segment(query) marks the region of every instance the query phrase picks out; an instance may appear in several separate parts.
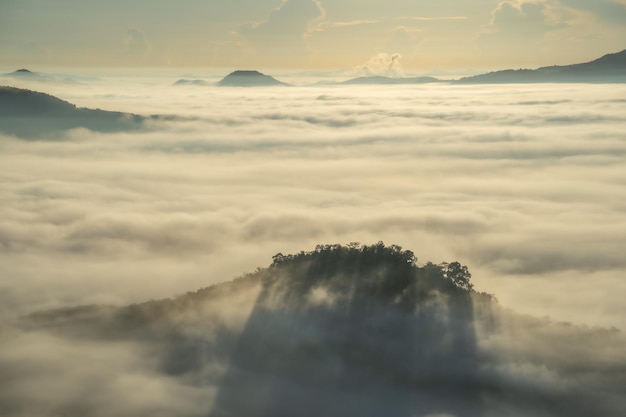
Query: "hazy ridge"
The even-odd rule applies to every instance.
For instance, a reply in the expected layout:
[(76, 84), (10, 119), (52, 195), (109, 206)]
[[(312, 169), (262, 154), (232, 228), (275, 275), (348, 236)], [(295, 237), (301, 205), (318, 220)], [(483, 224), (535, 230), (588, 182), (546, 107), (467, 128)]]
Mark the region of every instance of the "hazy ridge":
[(80, 108), (66, 101), (45, 93), (12, 87), (0, 86), (0, 120), (2, 124), (0, 131), (17, 135), (21, 137), (33, 138), (59, 131), (81, 127), (96, 131), (109, 132), (139, 129), (147, 118), (134, 114), (96, 109)]
[(561, 66), (550, 66), (533, 69), (503, 70), (460, 79), (455, 83), (467, 84), (478, 83), (476, 84), (503, 83), (578, 83), (582, 82), (595, 83), (626, 83), (626, 50), (616, 53), (608, 54), (590, 62)]
[[(320, 81), (312, 85), (401, 85), (443, 83), (468, 84), (544, 83), (626, 83), (626, 49), (619, 52), (608, 54), (589, 62), (566, 65), (555, 65), (532, 69), (506, 69), (453, 80), (443, 80), (430, 76), (409, 77), (400, 75), (391, 76), (382, 74), (371, 74), (348, 79), (343, 81)], [(182, 78), (175, 81), (173, 85), (204, 87), (215, 85), (225, 87), (256, 87), (287, 86), (291, 85), (256, 70), (236, 70), (224, 76), (218, 83), (211, 83), (201, 79), (190, 79)], [(62, 83), (77, 83), (69, 77), (60, 78), (31, 71), (27, 69), (20, 69), (10, 73), (1, 75), (9, 80), (34, 82), (39, 84)]]

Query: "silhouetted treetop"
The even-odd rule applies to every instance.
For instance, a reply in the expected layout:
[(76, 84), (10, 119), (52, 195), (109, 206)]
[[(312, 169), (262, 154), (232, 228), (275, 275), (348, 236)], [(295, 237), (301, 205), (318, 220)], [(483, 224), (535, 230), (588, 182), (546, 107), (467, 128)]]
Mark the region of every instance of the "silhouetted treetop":
[(302, 251), (296, 254), (284, 255), (281, 252), (273, 256), (273, 262), (271, 267), (281, 266), (300, 263), (306, 260), (313, 260), (320, 263), (327, 263), (342, 260), (345, 265), (351, 261), (358, 261), (362, 262), (366, 261), (396, 263), (416, 267), (417, 259), (412, 251), (408, 250), (403, 250), (401, 246), (395, 245), (385, 246), (384, 242), (380, 241), (372, 245), (363, 245), (357, 242), (352, 242), (344, 246), (340, 244), (323, 244), (317, 245), (313, 251)]
[(457, 287), (468, 290), (473, 290), (473, 285), (469, 281), (471, 277), (471, 274), (466, 266), (462, 265), (458, 262), (453, 262), (451, 263), (442, 263), (440, 266), (445, 277), (453, 282)]
[(417, 259), (414, 253), (397, 245), (386, 246), (382, 241), (371, 245), (364, 245), (354, 242), (347, 245), (333, 244), (317, 245), (314, 250), (287, 255), (280, 253), (276, 254), (269, 269), (269, 276), (287, 276), (290, 288), (299, 288), (301, 295), (317, 286), (323, 286), (334, 292), (342, 294), (349, 292), (360, 294), (368, 294), (383, 299), (403, 300), (407, 303), (415, 303), (433, 291), (451, 294), (460, 294), (472, 291), (472, 285), (469, 281), (471, 277), (467, 267), (457, 262), (437, 264), (428, 263), (421, 267), (417, 265)]

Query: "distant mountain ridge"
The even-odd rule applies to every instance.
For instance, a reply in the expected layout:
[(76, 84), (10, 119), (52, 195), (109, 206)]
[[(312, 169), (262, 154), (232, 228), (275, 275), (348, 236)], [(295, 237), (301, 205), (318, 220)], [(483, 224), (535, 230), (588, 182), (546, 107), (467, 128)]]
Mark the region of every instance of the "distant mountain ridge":
[(5, 86), (0, 86), (0, 113), (3, 117), (10, 116), (20, 117), (21, 116), (63, 116), (73, 114), (77, 111), (77, 107), (70, 103), (48, 94), (25, 89)]
[[(358, 77), (342, 81), (320, 81), (313, 85), (401, 85), (439, 83), (466, 84), (496, 84), (519, 83), (626, 83), (626, 49), (619, 52), (607, 54), (592, 61), (576, 64), (547, 66), (534, 69), (505, 69), (477, 75), (465, 77), (455, 80), (444, 80), (429, 76), (410, 77), (368, 76)], [(237, 70), (230, 73), (215, 84), (199, 79), (179, 79), (172, 84), (178, 86), (206, 86), (215, 85), (225, 87), (252, 87), (289, 86), (289, 84), (255, 70)], [(1, 77), (17, 80), (32, 81), (46, 83), (50, 82), (77, 83), (73, 78), (65, 78), (61, 79), (31, 71), (24, 67), (10, 73), (0, 74)]]
[(367, 76), (363, 77), (358, 77), (338, 83), (344, 85), (364, 85), (387, 84), (397, 85), (400, 84), (414, 84), (437, 83), (442, 81), (433, 77), (398, 77), (376, 76)]
[(93, 76), (81, 76), (62, 74), (49, 74), (32, 71), (26, 68), (21, 68), (12, 72), (0, 74), (0, 79), (5, 79), (4, 83), (9, 80), (14, 81), (42, 84), (69, 84), (73, 85), (78, 84), (84, 81), (92, 81), (98, 78)]
[(174, 85), (179, 86), (208, 86), (212, 84), (200, 79), (180, 79), (175, 82), (174, 81)]
[(141, 127), (146, 118), (134, 114), (96, 109), (80, 108), (68, 102), (48, 94), (20, 88), (5, 86), (0, 86), (0, 131), (26, 138), (36, 137), (70, 129), (82, 127), (96, 131), (116, 131), (134, 129)]
[[(465, 84), (548, 83), (626, 83), (626, 49), (620, 52), (608, 54), (589, 62), (560, 66), (556, 65), (543, 67), (535, 69), (507, 69), (461, 78), (457, 80), (442, 80), (431, 76), (411, 77), (365, 76), (338, 82), (318, 82), (317, 85), (398, 85), (440, 83)], [(239, 70), (228, 75), (217, 85), (226, 86), (256, 86), (289, 85), (257, 71), (243, 71)]]
[(13, 72), (12, 74), (16, 74), (14, 75), (21, 74), (34, 74), (33, 72), (27, 69), (23, 68), (24, 69), (19, 69)]
[(288, 84), (275, 79), (271, 76), (267, 75), (255, 70), (236, 70), (228, 75), (218, 82), (218, 86), (241, 87), (277, 86), (287, 86)]
[(25, 68), (21, 68), (10, 73), (1, 74), (0, 76), (14, 79), (34, 81), (41, 82), (53, 82), (58, 81), (53, 77), (35, 72), (32, 71)]
[(453, 82), (460, 84), (473, 84), (522, 83), (564, 83), (575, 82), (612, 83), (626, 83), (626, 50), (616, 53), (608, 54), (590, 62), (560, 66), (550, 66), (533, 69), (503, 70), (462, 78)]

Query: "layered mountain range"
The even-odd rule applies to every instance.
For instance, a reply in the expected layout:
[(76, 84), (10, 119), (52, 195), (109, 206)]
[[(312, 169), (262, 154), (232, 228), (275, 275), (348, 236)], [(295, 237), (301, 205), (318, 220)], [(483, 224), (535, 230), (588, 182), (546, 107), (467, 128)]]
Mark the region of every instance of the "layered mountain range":
[[(562, 66), (550, 66), (533, 69), (509, 69), (472, 76), (454, 80), (443, 80), (433, 77), (393, 77), (380, 75), (362, 76), (338, 82), (320, 82), (321, 85), (400, 85), (442, 83), (465, 84), (495, 84), (518, 83), (622, 83), (626, 82), (626, 50), (619, 52), (605, 55), (595, 60), (589, 62)], [(236, 70), (227, 75), (214, 85), (225, 87), (256, 87), (289, 86), (289, 84), (255, 70)], [(59, 82), (59, 79), (52, 76), (33, 72), (27, 69), (21, 69), (0, 76), (9, 80), (32, 81), (40, 83)], [(178, 86), (210, 86), (215, 84), (201, 79), (180, 79), (173, 83)]]

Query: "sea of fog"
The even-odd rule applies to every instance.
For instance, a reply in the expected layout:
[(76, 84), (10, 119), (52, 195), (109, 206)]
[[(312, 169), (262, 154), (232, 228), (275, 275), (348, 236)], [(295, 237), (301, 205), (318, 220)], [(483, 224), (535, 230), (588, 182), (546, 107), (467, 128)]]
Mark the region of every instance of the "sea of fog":
[(626, 255), (626, 85), (435, 85), (358, 87), (332, 86), (246, 89), (171, 85), (177, 79), (159, 76), (145, 78), (117, 76), (72, 84), (11, 84), (55, 95), (78, 106), (169, 117), (148, 122), (143, 130), (103, 134), (82, 129), (35, 139), (0, 136), (0, 315), (13, 316), (40, 309), (79, 304), (122, 304), (166, 297), (225, 281), (271, 263), (272, 255), (310, 250), (320, 243), (378, 242), (400, 245), (415, 252), (419, 262), (458, 261), (469, 267), (476, 290), (495, 294), (501, 304), (518, 312), (591, 326), (626, 328)]

